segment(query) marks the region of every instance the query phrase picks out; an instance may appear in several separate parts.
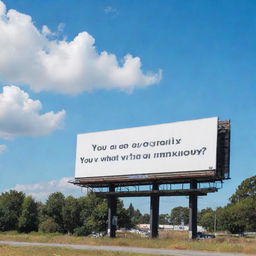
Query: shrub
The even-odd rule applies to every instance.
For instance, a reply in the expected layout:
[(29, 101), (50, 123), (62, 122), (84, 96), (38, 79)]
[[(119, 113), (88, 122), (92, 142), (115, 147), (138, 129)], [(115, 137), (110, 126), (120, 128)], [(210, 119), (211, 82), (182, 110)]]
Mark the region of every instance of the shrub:
[(80, 226), (82, 227), (75, 228), (74, 231), (74, 235), (77, 236), (86, 236), (90, 234), (91, 232), (90, 228), (89, 230), (88, 227), (84, 226)]
[(42, 222), (39, 226), (39, 231), (41, 231), (45, 233), (53, 233), (60, 232), (61, 229), (60, 226), (53, 220), (54, 219), (49, 217), (49, 218)]

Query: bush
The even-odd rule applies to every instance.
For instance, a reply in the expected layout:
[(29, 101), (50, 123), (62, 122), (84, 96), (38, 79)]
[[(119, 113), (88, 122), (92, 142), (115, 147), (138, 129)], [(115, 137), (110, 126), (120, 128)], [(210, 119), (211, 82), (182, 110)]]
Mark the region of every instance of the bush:
[(86, 236), (90, 234), (91, 232), (92, 231), (85, 226), (83, 226), (81, 227), (75, 228), (74, 231), (74, 235), (77, 236)]
[(54, 218), (48, 218), (39, 225), (39, 231), (46, 233), (53, 233), (60, 232), (61, 228), (60, 227), (53, 219)]

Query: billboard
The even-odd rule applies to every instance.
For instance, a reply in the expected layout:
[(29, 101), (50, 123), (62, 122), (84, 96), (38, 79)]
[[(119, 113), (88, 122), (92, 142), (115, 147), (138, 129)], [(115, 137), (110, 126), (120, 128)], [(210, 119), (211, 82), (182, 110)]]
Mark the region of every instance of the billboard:
[(81, 134), (77, 135), (76, 165), (75, 174), (75, 178), (84, 178), (101, 177), (120, 176), (124, 175), (128, 176), (132, 176), (148, 174), (160, 174), (216, 170), (217, 152), (218, 120), (217, 117), (163, 124), (123, 129)]

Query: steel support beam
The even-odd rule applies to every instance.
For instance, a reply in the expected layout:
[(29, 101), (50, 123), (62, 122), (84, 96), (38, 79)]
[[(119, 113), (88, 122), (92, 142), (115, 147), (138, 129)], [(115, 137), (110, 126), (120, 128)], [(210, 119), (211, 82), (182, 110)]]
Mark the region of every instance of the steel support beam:
[[(117, 218), (116, 214), (117, 204), (117, 197), (113, 195), (109, 195), (108, 198), (108, 236), (112, 238), (115, 238), (116, 236), (116, 232)], [(110, 185), (109, 188), (109, 192), (115, 192), (115, 187), (114, 185)]]
[[(158, 232), (159, 214), (159, 195), (151, 195), (150, 198), (150, 238), (155, 238), (158, 236)], [(159, 188), (158, 184), (154, 183), (152, 188), (154, 192), (159, 190)]]
[(161, 196), (186, 196), (193, 195), (202, 196), (206, 196), (208, 192), (209, 193), (216, 192), (219, 190), (215, 187), (209, 187), (211, 188), (191, 189), (181, 189), (165, 190), (167, 191), (162, 190), (154, 191), (150, 190), (146, 191), (128, 191), (108, 192), (94, 192), (97, 196), (102, 197), (107, 197), (111, 195), (115, 195), (117, 197), (144, 197), (156, 195)]
[[(190, 195), (189, 198), (189, 238), (191, 239), (195, 239), (197, 236), (197, 203), (198, 205), (197, 199), (197, 195)], [(190, 184), (190, 189), (197, 189), (197, 183), (196, 181), (192, 181)]]

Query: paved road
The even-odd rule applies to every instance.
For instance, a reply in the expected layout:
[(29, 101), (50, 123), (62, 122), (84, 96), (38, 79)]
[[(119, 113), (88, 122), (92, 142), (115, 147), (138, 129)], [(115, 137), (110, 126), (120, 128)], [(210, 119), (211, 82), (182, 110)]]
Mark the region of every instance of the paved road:
[(82, 250), (101, 250), (110, 251), (129, 252), (140, 253), (158, 255), (162, 255), (183, 256), (248, 256), (248, 254), (227, 253), (207, 252), (198, 251), (178, 250), (157, 249), (151, 248), (145, 248), (131, 247), (109, 246), (103, 246), (81, 245), (68, 244), (46, 243), (31, 243), (25, 242), (5, 241), (0, 241), (0, 244), (5, 244), (13, 246), (38, 246), (57, 247), (73, 249)]

